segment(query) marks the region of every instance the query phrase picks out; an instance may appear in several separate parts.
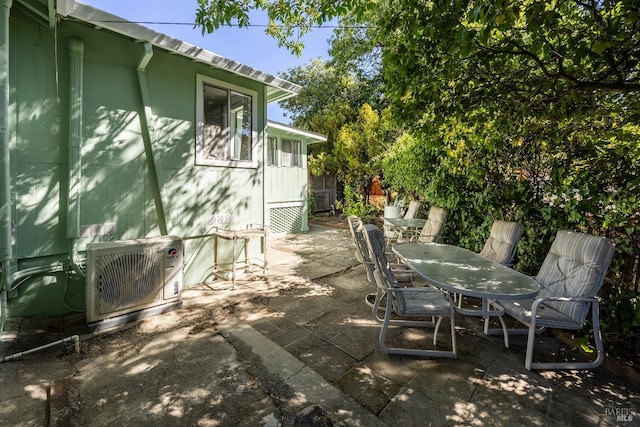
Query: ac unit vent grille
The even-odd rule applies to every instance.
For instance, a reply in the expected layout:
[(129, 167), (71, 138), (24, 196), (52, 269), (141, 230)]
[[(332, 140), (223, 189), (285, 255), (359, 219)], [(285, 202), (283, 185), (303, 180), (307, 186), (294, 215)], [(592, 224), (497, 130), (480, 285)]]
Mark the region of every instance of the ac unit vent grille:
[(184, 249), (182, 239), (176, 236), (161, 236), (135, 240), (88, 243), (87, 248), (87, 263), (86, 316), (90, 330), (103, 329), (173, 309), (182, 305), (181, 296), (183, 284), (183, 255)]
[(137, 305), (152, 302), (156, 296), (154, 291), (158, 288), (161, 277), (161, 269), (160, 254), (147, 251), (141, 251), (130, 253), (105, 255), (96, 260), (97, 271), (96, 284), (98, 297), (96, 301), (97, 312), (102, 314)]

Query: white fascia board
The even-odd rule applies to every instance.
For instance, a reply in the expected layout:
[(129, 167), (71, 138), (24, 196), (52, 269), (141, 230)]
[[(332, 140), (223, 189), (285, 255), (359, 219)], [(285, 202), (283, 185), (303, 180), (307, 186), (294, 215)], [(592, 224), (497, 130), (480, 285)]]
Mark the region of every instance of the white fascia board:
[(312, 144), (310, 143), (327, 142), (327, 136), (314, 132), (305, 130), (292, 126), (284, 124), (279, 122), (268, 120), (267, 124), (267, 128), (277, 129), (278, 130), (289, 135), (303, 137), (308, 139), (307, 143)]
[(267, 103), (280, 101), (298, 94), (301, 90), (301, 86), (242, 64), (186, 42), (158, 32), (96, 8), (70, 0), (66, 0), (58, 11), (64, 16), (88, 23), (98, 28), (102, 28), (141, 42), (149, 42), (154, 46), (165, 50), (217, 68), (225, 70), (230, 72), (267, 85)]

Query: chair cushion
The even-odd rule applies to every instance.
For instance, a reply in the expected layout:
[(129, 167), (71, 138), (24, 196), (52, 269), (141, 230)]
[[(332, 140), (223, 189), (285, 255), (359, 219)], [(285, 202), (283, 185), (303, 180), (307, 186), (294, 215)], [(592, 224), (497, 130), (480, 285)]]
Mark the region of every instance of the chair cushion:
[[(561, 230), (557, 235), (535, 279), (541, 286), (539, 297), (594, 297), (601, 287), (613, 254), (614, 246), (610, 240), (603, 237)], [(579, 324), (584, 323), (588, 310), (588, 304), (572, 302), (548, 302), (547, 305), (570, 317)]]
[[(548, 304), (543, 303), (538, 306), (536, 318), (536, 325), (553, 328), (578, 330), (581, 326), (581, 323), (576, 322), (573, 318), (556, 310)], [(500, 306), (504, 308), (505, 312), (515, 318), (526, 323), (531, 323), (531, 309), (534, 299), (526, 299), (524, 300), (500, 300), (496, 301)]]
[(406, 211), (403, 218), (406, 219), (411, 219), (415, 218), (416, 214), (417, 214), (420, 207), (420, 202), (414, 200), (409, 203), (409, 206)]
[(398, 315), (403, 316), (421, 317), (422, 316), (437, 316), (439, 315), (446, 316), (450, 315), (451, 305), (443, 293), (435, 289), (431, 290), (424, 288), (420, 288), (420, 292), (408, 290), (394, 292), (394, 300), (402, 300), (402, 305), (396, 304), (395, 310)]
[(509, 265), (513, 259), (516, 251), (517, 245), (523, 232), (524, 228), (521, 224), (514, 222), (510, 222), (498, 220), (493, 223), (489, 237), (482, 250), (479, 254), (484, 257), (505, 265)]
[(434, 206), (430, 208), (428, 219), (421, 231), (418, 237), (419, 242), (429, 243), (438, 241), (447, 218), (448, 211), (447, 209)]

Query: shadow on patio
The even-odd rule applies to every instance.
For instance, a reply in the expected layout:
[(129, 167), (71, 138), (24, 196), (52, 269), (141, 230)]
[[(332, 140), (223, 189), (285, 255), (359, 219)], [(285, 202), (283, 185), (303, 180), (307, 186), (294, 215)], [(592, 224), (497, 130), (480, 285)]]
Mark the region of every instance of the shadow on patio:
[[(267, 280), (239, 282), (233, 292), (223, 282), (184, 291), (184, 308), (129, 325), (115, 332), (83, 337), (80, 355), (59, 347), (0, 364), (2, 380), (0, 417), (17, 421), (14, 425), (51, 424), (65, 420), (81, 425), (263, 425), (272, 418), (291, 426), (296, 413), (313, 403), (322, 405), (337, 425), (545, 425), (637, 425), (640, 389), (626, 379), (614, 375), (602, 367), (592, 371), (527, 371), (524, 367), (525, 336), (512, 338), (511, 349), (504, 349), (501, 336), (484, 336), (480, 319), (456, 316), (459, 356), (457, 360), (389, 356), (378, 347), (379, 324), (372, 320), (371, 310), (364, 302), (364, 295), (372, 289), (354, 255), (354, 247), (348, 230), (313, 225), (309, 233), (272, 238), (269, 256), (270, 268)], [(15, 326), (16, 341), (2, 349), (4, 355), (25, 343), (28, 336), (54, 336), (62, 327), (67, 335), (83, 323), (77, 318), (47, 323), (23, 320)], [(431, 347), (431, 330), (396, 329), (392, 340)], [(536, 353), (564, 354), (569, 350), (552, 336), (544, 336)], [(52, 333), (32, 335), (36, 327)], [(448, 348), (445, 334), (440, 334), (441, 346)], [(632, 418), (617, 418), (622, 413)]]

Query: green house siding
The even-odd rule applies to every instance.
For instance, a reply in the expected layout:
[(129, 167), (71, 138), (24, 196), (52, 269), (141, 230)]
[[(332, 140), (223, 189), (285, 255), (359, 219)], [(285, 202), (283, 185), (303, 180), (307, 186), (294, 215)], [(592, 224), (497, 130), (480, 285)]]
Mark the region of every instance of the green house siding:
[(288, 233), (303, 232), (308, 230), (307, 209), (306, 168), (282, 168), (268, 167), (266, 180), (268, 184), (266, 188), (268, 216), (268, 222), (271, 228), (274, 233)]
[(9, 133), (12, 185), (13, 207), (12, 215), (16, 234), (22, 238), (15, 238), (14, 251), (19, 258), (34, 257), (65, 252), (64, 228), (59, 227), (67, 217), (57, 208), (60, 203), (66, 203), (60, 185), (66, 170), (60, 143), (59, 107), (56, 96), (56, 88), (54, 52), (54, 41), (48, 29), (33, 21), (16, 18), (11, 19), (16, 25), (10, 25), (10, 63), (9, 68), (10, 84)]
[[(276, 164), (266, 166), (265, 177), (265, 194), (267, 210), (267, 221), (273, 232), (277, 233), (308, 232), (308, 208), (307, 204), (308, 190), (308, 177), (307, 160), (308, 144), (327, 140), (324, 136), (274, 122), (268, 122), (268, 137), (276, 141), (275, 152), (272, 157)], [(294, 166), (287, 166), (284, 161), (284, 140), (300, 142), (299, 164)]]
[[(218, 226), (241, 228), (253, 223), (265, 224), (264, 172), (262, 157), (266, 123), (265, 84), (155, 48), (144, 73), (151, 114), (148, 129), (156, 174), (151, 174), (149, 157), (145, 151), (145, 110), (137, 69), (146, 45), (120, 35), (68, 20), (61, 20), (55, 35), (54, 30), (35, 21), (17, 8), (12, 8), (10, 22), (10, 142), (13, 212), (15, 227), (15, 252), (19, 269), (66, 262), (76, 249), (81, 258), (88, 242), (160, 236), (163, 221), (167, 226), (167, 232), (185, 238), (185, 286), (211, 279), (213, 263), (213, 230)], [(196, 75), (203, 75), (254, 91), (257, 96), (258, 167), (197, 166), (195, 157)], [(14, 316), (54, 314), (84, 307), (84, 283), (58, 271), (28, 278), (9, 293), (9, 315)], [(83, 42), (81, 170), (79, 206), (80, 238), (74, 241), (67, 238), (67, 214), (69, 175), (69, 146), (70, 38)], [(222, 256), (229, 259), (231, 247), (222, 243)], [(261, 251), (260, 247), (251, 244), (250, 251)], [(228, 218), (228, 223), (219, 224), (220, 218)], [(155, 190), (156, 175), (159, 192)]]

